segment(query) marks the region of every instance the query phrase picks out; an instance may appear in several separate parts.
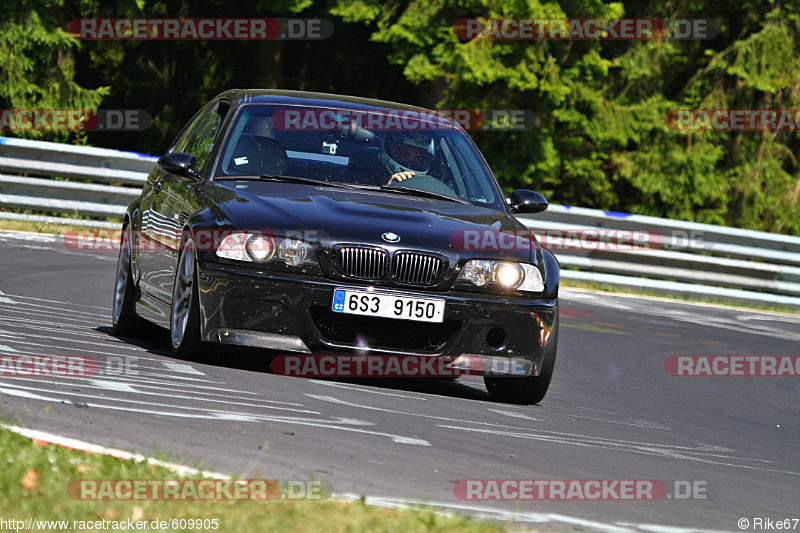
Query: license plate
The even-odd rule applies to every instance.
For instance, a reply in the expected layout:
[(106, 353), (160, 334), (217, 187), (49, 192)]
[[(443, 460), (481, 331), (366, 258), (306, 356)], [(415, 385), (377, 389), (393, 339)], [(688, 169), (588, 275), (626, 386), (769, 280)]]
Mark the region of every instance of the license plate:
[(346, 289), (335, 289), (332, 307), (333, 312), (389, 318), (440, 323), (444, 321), (445, 300), (441, 299), (410, 296), (404, 296), (388, 293)]

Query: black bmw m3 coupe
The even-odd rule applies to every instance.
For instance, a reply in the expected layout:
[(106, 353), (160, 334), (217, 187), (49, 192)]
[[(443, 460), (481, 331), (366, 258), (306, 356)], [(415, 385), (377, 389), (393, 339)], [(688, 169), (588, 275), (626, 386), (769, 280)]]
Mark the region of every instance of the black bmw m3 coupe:
[(559, 265), (553, 254), (542, 248), (513, 215), (545, 211), (548, 202), (534, 191), (518, 190), (507, 201), (482, 155), (460, 124), (434, 111), (377, 100), (293, 91), (230, 90), (213, 99), (190, 120), (150, 174), (140, 197), (127, 208), (116, 276), (113, 311), (114, 329), (121, 335), (136, 334), (144, 320), (169, 328), (173, 352), (189, 359), (216, 343), (220, 353), (226, 344), (262, 348), (272, 354), (387, 354), (441, 359), (453, 367), (478, 359), (489, 394), (497, 401), (527, 404), (542, 401), (549, 387), (557, 353)]

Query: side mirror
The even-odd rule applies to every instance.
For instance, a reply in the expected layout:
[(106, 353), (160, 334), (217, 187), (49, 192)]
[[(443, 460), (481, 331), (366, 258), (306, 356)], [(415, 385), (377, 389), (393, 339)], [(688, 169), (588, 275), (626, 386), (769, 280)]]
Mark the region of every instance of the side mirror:
[(195, 180), (201, 179), (198, 171), (194, 168), (196, 164), (196, 158), (192, 155), (184, 153), (171, 153), (163, 156), (158, 159), (157, 164), (160, 170), (166, 173), (189, 178)]
[(537, 213), (545, 211), (549, 205), (544, 196), (536, 192), (528, 190), (515, 190), (510, 197), (510, 206), (512, 213), (518, 214), (527, 213)]

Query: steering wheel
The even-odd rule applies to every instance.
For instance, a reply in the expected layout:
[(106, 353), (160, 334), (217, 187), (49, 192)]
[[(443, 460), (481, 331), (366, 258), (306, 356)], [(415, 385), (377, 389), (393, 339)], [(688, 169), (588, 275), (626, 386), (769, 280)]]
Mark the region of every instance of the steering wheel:
[(438, 179), (427, 175), (417, 175), (398, 182), (397, 180), (388, 186), (393, 187), (403, 187), (420, 190), (450, 196), (455, 198), (459, 197), (456, 191)]

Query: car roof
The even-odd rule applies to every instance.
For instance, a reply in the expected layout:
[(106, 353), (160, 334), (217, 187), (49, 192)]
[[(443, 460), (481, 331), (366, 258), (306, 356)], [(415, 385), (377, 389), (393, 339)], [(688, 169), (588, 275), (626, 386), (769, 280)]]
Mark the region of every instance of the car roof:
[(405, 110), (423, 112), (431, 110), (417, 106), (375, 99), (326, 93), (286, 90), (258, 89), (232, 89), (218, 95), (217, 99), (223, 97), (231, 100), (235, 107), (247, 103), (282, 104), (304, 105), (318, 107), (344, 108), (363, 111), (385, 109)]

